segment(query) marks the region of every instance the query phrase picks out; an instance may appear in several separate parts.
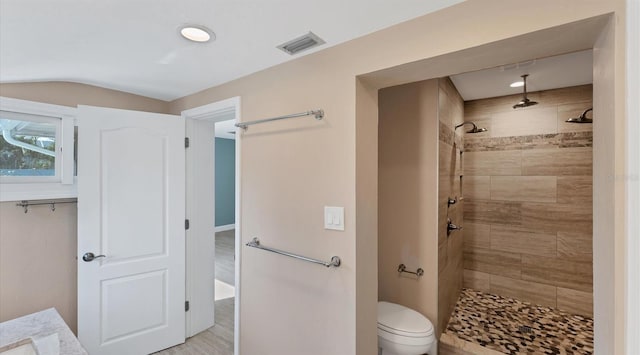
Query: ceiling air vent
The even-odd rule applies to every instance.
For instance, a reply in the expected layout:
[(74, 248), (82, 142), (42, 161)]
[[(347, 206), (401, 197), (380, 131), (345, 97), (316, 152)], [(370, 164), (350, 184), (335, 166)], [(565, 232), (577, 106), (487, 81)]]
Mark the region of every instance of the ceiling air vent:
[(309, 33), (289, 41), (276, 47), (291, 55), (294, 55), (298, 53), (308, 49), (325, 43), (325, 41), (310, 31)]

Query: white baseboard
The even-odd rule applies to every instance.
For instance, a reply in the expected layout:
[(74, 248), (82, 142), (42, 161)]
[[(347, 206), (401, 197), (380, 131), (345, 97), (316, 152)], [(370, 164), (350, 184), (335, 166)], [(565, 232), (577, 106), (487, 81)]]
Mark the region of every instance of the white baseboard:
[(235, 224), (227, 224), (229, 225), (225, 225), (217, 226), (215, 228), (215, 232), (219, 232), (231, 230), (235, 229)]

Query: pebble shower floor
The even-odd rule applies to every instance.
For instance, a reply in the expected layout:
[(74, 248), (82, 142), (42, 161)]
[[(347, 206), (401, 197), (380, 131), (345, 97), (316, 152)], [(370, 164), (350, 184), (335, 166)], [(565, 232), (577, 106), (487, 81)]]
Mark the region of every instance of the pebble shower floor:
[(539, 306), (533, 304), (470, 289), (463, 289), (450, 319), (446, 332), (466, 341), (507, 354), (593, 354), (593, 319), (547, 307)]

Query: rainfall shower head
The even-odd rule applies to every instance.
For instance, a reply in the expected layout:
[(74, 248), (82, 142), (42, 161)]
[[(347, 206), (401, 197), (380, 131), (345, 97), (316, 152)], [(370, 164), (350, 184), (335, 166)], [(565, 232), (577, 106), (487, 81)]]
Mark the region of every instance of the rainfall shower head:
[(478, 128), (474, 122), (470, 121), (466, 121), (456, 126), (455, 125), (455, 129), (467, 124), (471, 124), (473, 127), (468, 131), (465, 133), (478, 133), (485, 132), (488, 130), (485, 128)]
[(522, 75), (524, 86), (523, 84), (524, 89), (523, 94), (523, 98), (517, 104), (513, 105), (513, 109), (528, 107), (528, 106), (532, 106), (538, 104), (538, 102), (534, 101), (528, 99), (527, 94), (527, 86), (526, 82), (528, 75), (529, 74), (526, 74)]
[(593, 110), (593, 108), (590, 108), (586, 110), (578, 117), (575, 117), (567, 119), (566, 122), (573, 123), (592, 123), (592, 118), (587, 118), (586, 115), (588, 112)]

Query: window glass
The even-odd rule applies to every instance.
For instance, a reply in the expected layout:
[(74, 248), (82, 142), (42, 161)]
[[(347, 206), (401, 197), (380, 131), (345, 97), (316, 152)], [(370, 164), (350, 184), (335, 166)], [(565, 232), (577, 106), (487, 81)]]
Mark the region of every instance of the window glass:
[(24, 114), (7, 111), (0, 111), (0, 176), (56, 176), (56, 138), (60, 120), (56, 118)]

